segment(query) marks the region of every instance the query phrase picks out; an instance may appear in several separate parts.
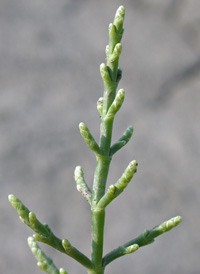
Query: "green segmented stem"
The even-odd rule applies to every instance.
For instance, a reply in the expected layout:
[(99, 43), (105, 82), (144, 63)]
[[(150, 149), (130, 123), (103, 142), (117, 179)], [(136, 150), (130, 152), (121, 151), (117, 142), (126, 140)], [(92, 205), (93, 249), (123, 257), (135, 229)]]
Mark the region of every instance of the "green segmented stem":
[(110, 151), (110, 156), (112, 156), (120, 149), (125, 145), (127, 144), (131, 137), (133, 133), (133, 127), (131, 126), (129, 126), (123, 134), (121, 138), (115, 143), (111, 146)]
[(24, 206), (24, 205), (18, 198), (13, 195), (9, 195), (9, 200), (12, 205), (16, 210), (19, 216), (20, 220), (32, 229), (37, 234), (34, 234), (34, 239), (46, 243), (61, 252), (65, 253), (65, 251), (62, 245), (62, 241), (54, 235), (47, 224), (41, 224), (33, 212), (30, 212), (28, 208)]
[(88, 202), (91, 207), (91, 259), (90, 259), (73, 246), (67, 239), (61, 240), (55, 236), (47, 224), (40, 223), (35, 214), (28, 209), (18, 198), (13, 195), (9, 195), (9, 201), (18, 213), (20, 220), (36, 232), (33, 236), (28, 238), (28, 243), (31, 250), (38, 261), (38, 266), (44, 271), (50, 274), (68, 274), (63, 268), (58, 269), (54, 264), (51, 258), (47, 257), (37, 244), (36, 240), (45, 243), (74, 259), (87, 269), (88, 274), (104, 274), (104, 270), (107, 265), (114, 260), (122, 256), (135, 252), (138, 248), (152, 243), (156, 237), (170, 230), (179, 224), (183, 219), (179, 216), (175, 217), (149, 230), (145, 229), (139, 236), (111, 251), (103, 257), (105, 210), (106, 206), (120, 194), (128, 185), (137, 170), (137, 163), (135, 160), (130, 163), (116, 183), (111, 185), (105, 191), (112, 156), (130, 140), (133, 132), (133, 127), (129, 126), (120, 138), (111, 146), (114, 117), (121, 107), (124, 101), (125, 93), (121, 88), (117, 93), (117, 87), (122, 75), (122, 70), (118, 67), (119, 59), (122, 49), (121, 41), (124, 29), (123, 24), (125, 13), (124, 7), (120, 6), (115, 15), (113, 23), (110, 24), (108, 32), (109, 36), (109, 41), (106, 47), (106, 64), (100, 64), (100, 72), (104, 87), (104, 92), (97, 102), (97, 109), (100, 115), (100, 139), (98, 145), (87, 126), (83, 123), (79, 124), (80, 133), (84, 141), (96, 156), (96, 166), (94, 174), (93, 187), (91, 191), (85, 180), (81, 166), (76, 167), (74, 173), (77, 189)]
[(123, 89), (120, 89), (117, 93), (115, 98), (109, 109), (108, 108), (107, 116), (111, 116), (114, 117), (114, 116), (121, 107), (124, 100), (125, 92)]
[(31, 237), (29, 237), (27, 241), (28, 241), (28, 244), (34, 256), (35, 256), (38, 261), (37, 265), (38, 265), (39, 269), (40, 268), (44, 271), (49, 274), (67, 274), (67, 273), (63, 268), (59, 269), (55, 266), (51, 258), (46, 256), (45, 254), (40, 248), (37, 244), (37, 242)]
[(94, 267), (90, 259), (88, 258), (82, 253), (74, 247), (71, 244), (68, 240), (64, 239), (63, 241), (62, 239), (62, 244), (65, 250), (67, 255), (73, 258), (81, 264), (87, 268), (91, 268), (90, 269)]
[(98, 203), (98, 207), (100, 208), (104, 208), (114, 199), (126, 188), (128, 184), (131, 180), (133, 176), (137, 170), (137, 163), (136, 161), (132, 161), (128, 166), (119, 180), (113, 185), (111, 185), (106, 193), (101, 199)]
[(121, 256), (121, 251), (123, 248), (125, 249), (129, 247), (134, 245), (138, 245), (138, 248), (152, 243), (154, 242), (155, 238), (164, 233), (167, 232), (178, 225), (182, 220), (182, 217), (180, 216), (176, 216), (167, 221), (166, 221), (161, 224), (157, 226), (156, 226), (150, 230), (145, 229), (143, 233), (142, 233), (136, 238), (130, 241), (107, 254), (103, 259), (103, 266), (105, 266), (107, 265), (114, 260)]
[(96, 154), (101, 154), (100, 149), (94, 138), (87, 127), (82, 121), (79, 125), (79, 127), (81, 135), (83, 138), (85, 142), (92, 151)]
[[(15, 208), (22, 222), (29, 226), (32, 230), (36, 232), (37, 233), (33, 235), (34, 240), (36, 240), (47, 244), (51, 246), (61, 252), (66, 254), (66, 251), (62, 240), (55, 236), (47, 224), (41, 224), (37, 219), (34, 213), (29, 211), (18, 198), (13, 195), (9, 195), (9, 200), (14, 208)], [(71, 256), (88, 269), (88, 267), (92, 268), (94, 266), (93, 265), (89, 258), (88, 258), (83, 254), (75, 248), (73, 246), (73, 255)], [(64, 240), (65, 244), (67, 240)]]

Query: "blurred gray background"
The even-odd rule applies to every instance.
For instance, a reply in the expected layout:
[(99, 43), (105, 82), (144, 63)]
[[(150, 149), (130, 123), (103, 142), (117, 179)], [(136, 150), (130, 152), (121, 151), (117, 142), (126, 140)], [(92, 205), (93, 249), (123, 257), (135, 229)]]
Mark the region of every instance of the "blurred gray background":
[[(181, 215), (184, 219), (180, 226), (158, 238), (155, 243), (117, 260), (107, 267), (106, 273), (169, 274), (200, 274), (200, 197), (200, 121), (200, 0), (127, 0), (123, 1), (93, 0), (36, 0), (32, 1), (18, 0), (0, 0), (0, 190), (0, 272), (10, 274), (43, 273), (36, 265), (36, 261), (29, 249), (26, 240), (33, 232), (20, 222), (16, 213), (7, 200), (8, 194), (12, 193), (19, 197), (29, 209), (35, 213), (40, 221), (48, 223), (57, 236), (70, 239), (71, 243), (89, 256), (90, 252), (90, 214), (89, 205), (77, 191), (73, 177), (74, 168), (80, 164), (83, 168), (87, 182), (91, 187), (95, 163), (95, 157), (80, 137), (78, 125), (81, 121), (86, 123), (95, 137), (99, 138), (99, 116), (96, 110), (96, 102), (103, 93), (103, 85), (100, 77), (99, 68), (100, 63), (105, 62), (105, 47), (108, 41), (107, 29), (119, 5), (123, 4), (126, 8), (125, 29), (120, 66), (123, 70), (123, 76), (118, 88), (124, 88), (126, 92), (125, 101), (115, 120), (113, 136), (113, 141), (117, 140), (129, 124), (134, 125), (134, 134), (129, 144), (116, 154), (112, 162), (108, 184), (114, 183), (132, 159), (136, 159), (139, 163), (138, 172), (124, 193), (107, 207), (104, 254), (137, 236), (146, 228), (150, 228), (176, 215)], [(58, 267), (63, 267), (70, 273), (87, 273), (81, 266), (70, 258), (40, 243), (46, 254), (51, 256)]]

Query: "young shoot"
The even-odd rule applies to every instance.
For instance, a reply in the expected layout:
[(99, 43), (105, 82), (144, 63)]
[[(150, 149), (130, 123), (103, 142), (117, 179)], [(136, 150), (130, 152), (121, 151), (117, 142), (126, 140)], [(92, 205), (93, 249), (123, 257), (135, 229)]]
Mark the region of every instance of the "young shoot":
[(80, 165), (75, 168), (74, 176), (77, 189), (87, 201), (89, 205), (91, 213), (91, 255), (87, 256), (80, 252), (76, 246), (75, 248), (68, 239), (60, 239), (55, 235), (47, 224), (43, 224), (37, 219), (36, 215), (27, 208), (18, 198), (11, 194), (8, 198), (10, 202), (17, 212), (21, 221), (31, 228), (34, 232), (33, 236), (28, 238), (28, 244), (33, 254), (38, 262), (37, 264), (40, 269), (50, 274), (67, 274), (67, 271), (62, 268), (57, 268), (51, 259), (44, 254), (37, 242), (42, 242), (67, 255), (74, 259), (84, 267), (88, 274), (103, 274), (107, 265), (121, 256), (135, 252), (141, 247), (154, 242), (155, 238), (177, 226), (183, 219), (179, 216), (175, 217), (158, 225), (151, 229), (145, 229), (141, 234), (104, 255), (103, 254), (103, 247), (105, 215), (106, 207), (126, 189), (131, 181), (137, 170), (137, 161), (133, 160), (129, 163), (119, 179), (113, 184), (109, 185), (106, 192), (107, 178), (111, 161), (115, 153), (126, 145), (129, 141), (133, 133), (133, 127), (129, 126), (118, 140), (112, 145), (112, 134), (113, 124), (115, 116), (122, 106), (125, 96), (124, 88), (117, 91), (118, 84), (122, 76), (122, 72), (118, 65), (120, 56), (122, 49), (121, 41), (123, 33), (123, 26), (125, 11), (124, 7), (120, 6), (117, 10), (113, 22), (109, 26), (108, 34), (109, 38), (108, 44), (106, 47), (106, 63), (100, 64), (100, 73), (103, 81), (104, 89), (103, 96), (99, 98), (97, 105), (97, 109), (100, 115), (100, 135), (98, 143), (94, 138), (91, 132), (83, 122), (79, 123), (80, 134), (87, 145), (95, 155), (96, 159), (96, 166), (94, 174), (93, 186), (91, 190), (85, 180), (83, 170)]

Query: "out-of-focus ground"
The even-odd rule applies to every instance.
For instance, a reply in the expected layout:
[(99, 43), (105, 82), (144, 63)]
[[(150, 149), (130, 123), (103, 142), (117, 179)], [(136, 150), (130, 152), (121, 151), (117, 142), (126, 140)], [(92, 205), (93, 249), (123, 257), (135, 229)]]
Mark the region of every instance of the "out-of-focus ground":
[[(48, 223), (57, 236), (70, 239), (71, 243), (89, 256), (90, 250), (90, 213), (88, 204), (76, 190), (73, 174), (76, 165), (82, 165), (87, 182), (91, 187), (95, 163), (95, 157), (80, 137), (78, 126), (79, 122), (84, 121), (98, 140), (99, 133), (99, 116), (96, 110), (96, 102), (103, 92), (103, 86), (99, 72), (99, 64), (106, 61), (104, 50), (108, 40), (107, 35), (108, 24), (112, 21), (117, 8), (122, 3), (126, 9), (125, 28), (120, 66), (123, 70), (123, 77), (118, 88), (124, 88), (126, 92), (125, 102), (117, 115), (114, 126), (113, 141), (117, 140), (129, 124), (134, 125), (134, 135), (128, 145), (113, 158), (108, 184), (114, 183), (132, 159), (139, 161), (138, 171), (133, 180), (123, 194), (107, 207), (105, 231), (105, 253), (137, 236), (146, 228), (150, 228), (176, 215), (181, 215), (184, 219), (180, 226), (160, 237), (152, 245), (142, 248), (135, 253), (119, 259), (108, 266), (106, 273), (169, 274), (200, 274), (200, 167), (200, 1), (196, 0), (134, 0), (117, 1), (77, 0), (45, 0), (24, 1), (1, 0), (0, 6), (0, 209), (0, 272), (9, 274), (42, 273), (36, 266), (36, 262), (27, 245), (26, 238), (33, 234), (31, 230), (20, 222), (15, 211), (8, 202), (7, 197), (11, 192), (19, 197), (29, 209), (35, 212), (40, 221)], [(72, 259), (40, 244), (47, 254), (51, 256), (58, 267), (63, 267), (71, 274), (87, 272)]]

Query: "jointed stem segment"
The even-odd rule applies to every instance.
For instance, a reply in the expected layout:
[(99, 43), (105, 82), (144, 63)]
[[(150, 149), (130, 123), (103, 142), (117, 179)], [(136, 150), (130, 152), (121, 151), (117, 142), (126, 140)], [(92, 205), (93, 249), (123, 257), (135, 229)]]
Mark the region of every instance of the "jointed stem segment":
[(119, 257), (129, 253), (123, 253), (123, 250), (126, 250), (135, 246), (135, 251), (140, 247), (153, 243), (156, 237), (170, 230), (175, 227), (182, 221), (182, 217), (180, 216), (176, 216), (176, 217), (169, 219), (171, 220), (166, 221), (161, 224), (157, 226), (156, 226), (150, 230), (145, 229), (143, 233), (142, 233), (136, 238), (128, 242), (107, 254), (103, 259), (103, 266), (107, 265), (111, 262)]
[(37, 266), (46, 272), (50, 274), (67, 274), (67, 272), (62, 268), (61, 268), (58, 270), (56, 266), (54, 264), (51, 258), (47, 257), (37, 244), (37, 242), (31, 237), (29, 237), (28, 240), (28, 244), (32, 252), (38, 261)]
[(96, 268), (100, 268), (102, 267), (103, 249), (103, 243), (104, 229), (105, 213), (105, 209), (99, 210), (92, 209), (91, 212), (92, 232), (91, 259)]
[(125, 92), (122, 88), (116, 93), (118, 84), (121, 78), (122, 73), (120, 68), (118, 67), (119, 57), (122, 49), (121, 40), (123, 32), (123, 23), (125, 12), (123, 6), (120, 6), (117, 11), (113, 22), (109, 26), (109, 42), (106, 48), (106, 64), (100, 64), (100, 71), (104, 86), (104, 96), (100, 97), (97, 103), (97, 109), (101, 117), (100, 132), (100, 140), (98, 145), (87, 126), (83, 123), (79, 124), (80, 133), (88, 147), (93, 151), (96, 157), (96, 165), (93, 184), (93, 189), (91, 190), (85, 181), (82, 168), (77, 166), (74, 173), (77, 189), (88, 202), (91, 207), (91, 226), (92, 230), (91, 259), (90, 259), (73, 246), (67, 239), (61, 240), (55, 236), (47, 224), (41, 224), (37, 219), (34, 213), (29, 211), (18, 198), (13, 195), (9, 195), (9, 200), (19, 215), (22, 222), (29, 226), (32, 230), (36, 232), (32, 237), (28, 238), (28, 243), (32, 252), (38, 261), (38, 265), (41, 269), (50, 274), (68, 274), (63, 268), (57, 269), (52, 260), (45, 255), (37, 244), (36, 240), (47, 244), (73, 258), (87, 269), (88, 274), (103, 274), (106, 266), (114, 260), (122, 256), (135, 252), (138, 248), (153, 242), (156, 237), (178, 225), (182, 219), (180, 216), (173, 218), (150, 230), (145, 230), (141, 235), (110, 252), (103, 257), (103, 243), (104, 233), (105, 211), (106, 206), (121, 193), (128, 185), (137, 170), (137, 161), (131, 161), (122, 175), (114, 185), (110, 185), (106, 192), (106, 186), (108, 174), (112, 156), (130, 140), (133, 132), (133, 127), (129, 126), (117, 142), (111, 145), (114, 118), (124, 102)]
[(93, 193), (91, 210), (92, 226), (92, 242), (91, 259), (95, 266), (101, 269), (102, 265), (103, 245), (104, 226), (105, 214), (105, 209), (98, 206), (99, 201), (101, 200), (105, 193), (106, 182), (111, 159), (110, 155), (110, 151), (112, 135), (113, 122), (115, 114), (120, 108), (124, 99), (124, 90), (120, 90), (116, 97), (116, 89), (121, 76), (121, 70), (118, 69), (118, 62), (121, 51), (121, 44), (119, 44), (122, 38), (123, 28), (124, 8), (120, 7), (117, 12), (114, 21), (114, 23), (109, 25), (109, 44), (106, 48), (107, 65), (103, 64), (100, 67), (101, 76), (104, 83), (104, 97), (99, 102), (97, 106), (101, 115), (100, 136), (100, 147), (101, 155), (96, 155), (96, 166), (93, 185)]
[(88, 258), (82, 253), (74, 247), (73, 247), (69, 241), (65, 239), (66, 240), (62, 240), (62, 246), (63, 246), (65, 251), (67, 255), (73, 258), (78, 262), (87, 268), (93, 268), (94, 266), (89, 258)]
[(59, 251), (63, 253), (65, 253), (65, 251), (62, 245), (62, 243), (61, 239), (57, 238), (53, 233), (47, 224), (43, 224), (39, 222), (34, 213), (29, 211), (30, 210), (26, 207), (24, 205), (18, 198), (13, 195), (9, 195), (9, 201), (15, 209), (19, 215), (20, 220), (32, 229), (32, 230), (37, 233), (33, 235), (34, 239), (41, 242), (45, 243), (53, 247)]
[[(45, 243), (61, 252), (66, 254), (72, 257), (80, 263), (87, 268), (93, 268), (93, 265), (90, 259), (88, 258), (83, 254), (75, 248), (71, 246), (71, 244), (66, 240), (62, 240), (55, 236), (47, 224), (41, 224), (37, 219), (34, 213), (29, 211), (19, 199), (13, 195), (9, 195), (9, 200), (12, 205), (16, 210), (19, 215), (21, 221), (30, 227), (36, 234), (33, 235), (33, 239), (37, 241), (39, 241)], [(35, 246), (35, 242), (31, 240), (34, 244)], [(67, 248), (68, 245), (68, 250)]]
[(115, 153), (125, 145), (127, 144), (131, 137), (133, 133), (133, 127), (131, 126), (129, 126), (123, 134), (121, 138), (115, 143), (111, 146), (110, 151), (110, 156), (114, 155)]
[(98, 203), (98, 208), (104, 208), (114, 199), (126, 188), (128, 184), (131, 180), (137, 169), (137, 163), (136, 161), (132, 161), (128, 166), (121, 177), (114, 185), (110, 185), (107, 192), (106, 193), (101, 199)]

